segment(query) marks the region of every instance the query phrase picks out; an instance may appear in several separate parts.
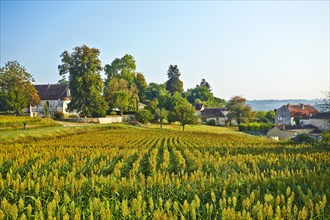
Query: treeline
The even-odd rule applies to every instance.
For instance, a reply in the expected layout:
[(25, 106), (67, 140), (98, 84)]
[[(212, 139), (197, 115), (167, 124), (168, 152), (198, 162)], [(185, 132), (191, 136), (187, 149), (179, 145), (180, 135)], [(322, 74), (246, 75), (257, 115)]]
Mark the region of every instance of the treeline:
[[(68, 107), (69, 111), (79, 112), (81, 116), (94, 117), (103, 117), (107, 114), (115, 114), (116, 109), (122, 115), (124, 111), (137, 112), (138, 108), (140, 102), (147, 105), (145, 110), (138, 112), (136, 116), (141, 122), (146, 123), (150, 121), (169, 122), (179, 121), (183, 125), (196, 123), (198, 119), (194, 116), (195, 110), (191, 104), (203, 103), (207, 107), (220, 107), (225, 108), (229, 111), (228, 118), (231, 121), (235, 121), (239, 124), (251, 121), (255, 119), (257, 113), (252, 111), (250, 106), (246, 105), (246, 99), (240, 96), (234, 96), (228, 102), (213, 95), (211, 85), (204, 79), (196, 86), (185, 91), (183, 89), (183, 83), (180, 79), (181, 73), (177, 65), (170, 65), (167, 71), (168, 80), (161, 84), (152, 82), (148, 84), (143, 74), (136, 71), (136, 62), (132, 55), (127, 54), (120, 58), (116, 58), (110, 63), (103, 66), (99, 58), (100, 52), (97, 48), (92, 48), (85, 45), (79, 47), (75, 47), (72, 52), (64, 51), (61, 55), (61, 63), (58, 67), (59, 73), (63, 78), (57, 83), (64, 84), (69, 84), (72, 99)], [(40, 99), (32, 83), (34, 81), (31, 74), (27, 72), (25, 68), (16, 61), (9, 61), (5, 66), (0, 69), (0, 111), (12, 112), (19, 114), (23, 109), (29, 105), (36, 105), (40, 103)], [(100, 74), (103, 69), (107, 78), (103, 79)]]

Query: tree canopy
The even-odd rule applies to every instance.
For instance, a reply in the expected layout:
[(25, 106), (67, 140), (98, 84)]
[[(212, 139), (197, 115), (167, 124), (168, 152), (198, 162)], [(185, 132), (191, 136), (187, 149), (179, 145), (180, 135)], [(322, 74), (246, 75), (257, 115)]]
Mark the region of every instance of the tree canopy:
[(40, 99), (37, 91), (33, 85), (34, 80), (29, 72), (28, 73), (24, 66), (23, 66), (16, 61), (8, 61), (5, 66), (0, 69), (0, 110), (3, 111), (12, 112), (15, 114), (20, 114), (23, 108), (25, 108), (29, 105), (36, 105), (40, 103)]
[(102, 69), (101, 62), (99, 59), (99, 50), (95, 48), (91, 48), (85, 45), (74, 48), (72, 53), (65, 51), (61, 54), (62, 60), (62, 64), (58, 66), (59, 74), (62, 75), (69, 74), (69, 83), (71, 94), (72, 99), (68, 106), (70, 111), (76, 111), (85, 116), (95, 116), (93, 117), (105, 116), (106, 110), (107, 108), (104, 99), (101, 94), (102, 93), (103, 83), (100, 73)]

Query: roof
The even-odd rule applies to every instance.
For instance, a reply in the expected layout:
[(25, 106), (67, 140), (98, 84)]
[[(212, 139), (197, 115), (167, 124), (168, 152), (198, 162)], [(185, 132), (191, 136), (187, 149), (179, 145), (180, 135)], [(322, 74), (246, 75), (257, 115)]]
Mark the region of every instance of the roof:
[(201, 111), (203, 108), (204, 104), (200, 103), (196, 103), (198, 104), (193, 104), (194, 107), (196, 111)]
[(204, 118), (219, 117), (225, 117), (225, 115), (223, 113), (224, 109), (222, 108), (206, 108), (202, 111), (201, 111), (203, 119)]
[(289, 105), (283, 105), (287, 107), (290, 112), (292, 118), (293, 117), (298, 116), (302, 117), (310, 115), (313, 115), (319, 113), (319, 111), (312, 106), (307, 104), (308, 105), (300, 104), (296, 105), (292, 105), (288, 104)]
[(322, 113), (318, 113), (309, 117), (309, 118), (314, 119), (326, 119), (330, 120), (330, 112), (320, 112)]
[(38, 93), (41, 100), (54, 100), (63, 99), (67, 99), (70, 97), (67, 97), (67, 92), (66, 92), (69, 86), (68, 85), (56, 84), (47, 84), (43, 85), (34, 85)]

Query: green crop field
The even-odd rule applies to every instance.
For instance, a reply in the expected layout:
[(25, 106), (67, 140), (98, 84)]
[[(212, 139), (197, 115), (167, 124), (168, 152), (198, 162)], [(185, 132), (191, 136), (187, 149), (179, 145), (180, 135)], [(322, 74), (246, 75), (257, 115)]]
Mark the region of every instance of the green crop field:
[[(120, 125), (94, 126), (72, 128), (64, 127), (31, 130), (22, 135), (16, 134), (2, 140), (0, 147), (0, 219), (330, 219), (330, 208), (328, 200), (330, 193), (330, 148), (305, 145), (294, 145), (272, 142), (266, 139), (244, 135), (229, 129), (203, 126), (188, 127), (186, 132), (178, 131), (179, 127), (151, 128), (138, 128)], [(44, 131), (47, 135), (40, 135)]]

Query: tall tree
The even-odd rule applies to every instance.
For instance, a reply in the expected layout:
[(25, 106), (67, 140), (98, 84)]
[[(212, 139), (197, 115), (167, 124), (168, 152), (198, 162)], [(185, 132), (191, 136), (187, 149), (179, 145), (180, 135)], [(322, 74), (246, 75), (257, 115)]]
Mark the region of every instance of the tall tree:
[(134, 82), (133, 81), (136, 68), (135, 60), (133, 56), (128, 54), (125, 54), (122, 58), (118, 58), (114, 59), (112, 63), (110, 64), (105, 65), (104, 69), (107, 76), (107, 80), (109, 80), (113, 77), (123, 78), (129, 82), (130, 83)]
[(70, 111), (76, 111), (85, 116), (92, 116), (94, 117), (105, 116), (106, 111), (107, 107), (103, 97), (101, 96), (103, 86), (103, 82), (99, 72), (102, 70), (101, 62), (99, 59), (99, 50), (95, 48), (91, 48), (85, 45), (79, 47), (75, 47), (72, 53), (65, 51), (61, 54), (62, 60), (62, 64), (58, 66), (59, 74), (62, 75), (69, 74), (69, 85), (72, 99), (68, 106)]
[(137, 88), (139, 100), (142, 102), (145, 102), (146, 98), (145, 97), (145, 92), (148, 85), (143, 74), (141, 73), (136, 73), (135, 75), (134, 82)]
[(167, 91), (168, 91), (172, 94), (174, 94), (176, 92), (182, 93), (183, 91), (183, 83), (179, 78), (181, 74), (177, 66), (178, 65), (170, 65), (168, 70), (167, 73), (168, 77), (168, 81), (166, 83), (166, 87)]
[(227, 109), (231, 112), (228, 114), (228, 116), (230, 120), (234, 120), (238, 123), (236, 124), (240, 124), (243, 122), (248, 122), (251, 117), (251, 114), (252, 110), (250, 106), (245, 104), (246, 100), (244, 97), (240, 96), (233, 96), (229, 101), (227, 105)]
[[(113, 97), (109, 96), (108, 91), (112, 90), (117, 91), (119, 90), (114, 88), (109, 88), (113, 82), (109, 81), (118, 80), (123, 80), (127, 81), (127, 89), (119, 89), (121, 90), (125, 90), (129, 96), (129, 103), (128, 108), (131, 110), (137, 110), (138, 107), (139, 95), (144, 96), (144, 87), (146, 83), (144, 77), (142, 73), (135, 73), (136, 67), (135, 60), (132, 55), (126, 54), (121, 58), (117, 58), (110, 64), (105, 65), (105, 73), (107, 76), (105, 83), (105, 97), (111, 108), (111, 104), (113, 101)], [(135, 78), (138, 77), (138, 79)]]
[(31, 75), (31, 74), (26, 71), (25, 67), (21, 65), (16, 61), (10, 61), (5, 64), (5, 66), (0, 69), (0, 110), (14, 112), (14, 114), (20, 114), (23, 108), (25, 108), (29, 105), (36, 105), (40, 103), (40, 99), (37, 91), (33, 85), (34, 80)]

